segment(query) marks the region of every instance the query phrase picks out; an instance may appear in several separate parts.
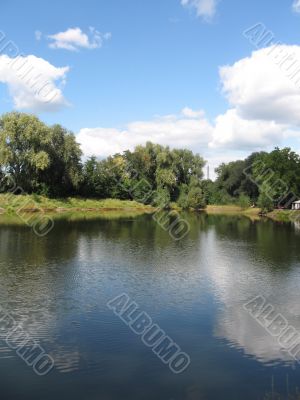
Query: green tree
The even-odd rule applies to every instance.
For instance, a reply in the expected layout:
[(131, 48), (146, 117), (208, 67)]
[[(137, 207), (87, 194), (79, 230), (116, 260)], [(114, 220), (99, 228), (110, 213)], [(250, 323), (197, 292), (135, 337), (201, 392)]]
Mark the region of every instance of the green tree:
[(39, 183), (40, 174), (48, 168), (51, 162), (49, 154), (49, 148), (51, 145), (51, 136), (50, 129), (35, 116), (16, 112), (5, 114), (0, 118), (0, 164), (2, 168), (2, 172), (12, 174), (16, 182), (24, 191), (31, 192), (35, 190), (39, 187)]
[(169, 209), (171, 200), (169, 191), (167, 189), (163, 188), (158, 188), (154, 193), (153, 201), (153, 205), (162, 209)]
[(179, 189), (178, 205), (183, 209), (187, 209), (189, 208), (188, 193), (188, 185), (184, 184), (182, 184)]
[(262, 192), (259, 196), (258, 201), (257, 203), (262, 212), (265, 213), (272, 211), (274, 208), (274, 204), (272, 200), (266, 193)]
[(41, 175), (40, 179), (42, 183), (48, 187), (49, 194), (53, 196), (63, 196), (78, 193), (83, 177), (82, 174), (82, 166), (81, 162), (82, 152), (79, 145), (76, 141), (74, 134), (57, 124), (50, 128), (50, 133), (51, 143), (47, 150), (50, 162), (48, 166)]
[(187, 196), (188, 204), (189, 208), (192, 208), (198, 210), (198, 209), (202, 209), (206, 207), (205, 197), (203, 192), (201, 188), (199, 187), (192, 187), (189, 191)]
[(238, 202), (239, 206), (243, 209), (245, 209), (249, 208), (251, 204), (251, 200), (250, 197), (243, 193), (239, 196)]
[(287, 201), (288, 202), (287, 196), (292, 193), (296, 196), (300, 195), (300, 156), (289, 148), (280, 149), (276, 148), (271, 152), (262, 154), (257, 161), (254, 170), (254, 176), (256, 181), (260, 188), (260, 191), (265, 193), (272, 199), (273, 203), (283, 207)]

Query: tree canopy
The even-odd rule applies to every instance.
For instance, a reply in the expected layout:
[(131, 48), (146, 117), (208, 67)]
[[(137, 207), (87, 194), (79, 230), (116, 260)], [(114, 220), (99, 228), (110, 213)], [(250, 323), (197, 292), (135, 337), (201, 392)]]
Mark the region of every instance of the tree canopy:
[(292, 199), (299, 198), (300, 194), (300, 156), (289, 148), (276, 148), (269, 153), (266, 152), (254, 153), (244, 160), (237, 161), (226, 164), (221, 164), (216, 170), (217, 178), (215, 183), (211, 185), (209, 195), (208, 202), (222, 204), (238, 202), (244, 200), (246, 195), (253, 203), (263, 206), (261, 208), (269, 210), (275, 207), (284, 207), (289, 208)]
[(185, 206), (201, 207), (205, 204), (204, 196), (201, 186), (205, 161), (197, 154), (193, 154), (190, 150), (180, 149), (174, 149), (149, 142), (142, 146), (138, 146), (132, 151), (127, 150), (122, 154), (115, 154), (103, 160), (98, 160), (95, 155), (82, 163), (82, 153), (74, 135), (60, 125), (48, 126), (41, 122), (36, 116), (15, 112), (4, 114), (0, 119), (0, 160), (1, 174), (10, 174), (23, 191), (30, 193), (34, 192), (51, 196), (66, 196), (72, 194), (100, 198), (134, 199), (148, 204), (157, 204), (167, 208), (171, 202), (176, 202), (180, 196), (184, 193), (186, 197)]
[(94, 156), (83, 161), (81, 149), (73, 133), (59, 125), (48, 126), (33, 115), (15, 112), (0, 116), (0, 175), (10, 174), (23, 192), (43, 194), (54, 197), (74, 195), (95, 198), (105, 198), (130, 199), (167, 208), (173, 201), (183, 208), (203, 208), (207, 204), (230, 204), (235, 203), (245, 208), (254, 203), (261, 204), (263, 209), (269, 209), (283, 203), (286, 198), (295, 198), (300, 196), (300, 156), (289, 148), (280, 149), (276, 148), (270, 152), (255, 152), (245, 159), (221, 164), (216, 168), (216, 181), (203, 179), (204, 158), (186, 149), (175, 149), (150, 142), (138, 146), (133, 150), (127, 150), (120, 154), (116, 154), (101, 160)]

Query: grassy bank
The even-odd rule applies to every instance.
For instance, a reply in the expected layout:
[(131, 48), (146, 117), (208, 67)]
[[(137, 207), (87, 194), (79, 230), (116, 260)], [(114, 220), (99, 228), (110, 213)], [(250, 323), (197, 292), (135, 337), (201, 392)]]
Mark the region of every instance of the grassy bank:
[[(253, 208), (243, 209), (238, 206), (234, 205), (226, 205), (222, 206), (216, 205), (211, 205), (207, 207), (206, 212), (209, 214), (232, 215), (238, 215), (238, 214), (247, 216), (253, 219), (257, 219), (261, 218), (260, 213), (260, 208)], [(275, 210), (265, 215), (265, 217), (277, 222), (290, 222), (298, 219), (300, 222), (300, 211), (284, 210)]]
[(209, 214), (233, 215), (241, 214), (244, 215), (254, 218), (259, 218), (260, 209), (258, 208), (250, 208), (244, 209), (236, 205), (209, 205), (206, 209), (205, 211)]
[(300, 211), (284, 210), (275, 210), (269, 213), (268, 213), (267, 217), (275, 221), (280, 222), (287, 222), (296, 221), (296, 220), (300, 221)]
[(14, 214), (20, 211), (25, 212), (68, 212), (77, 211), (75, 212), (90, 211), (131, 211), (136, 210), (138, 211), (151, 212), (154, 208), (134, 201), (111, 199), (104, 199), (100, 200), (94, 199), (85, 199), (76, 197), (72, 197), (61, 199), (51, 199), (43, 196), (32, 194), (34, 195), (22, 195), (18, 196), (6, 194), (0, 194), (0, 212), (3, 214)]
[[(21, 195), (17, 196), (8, 194), (0, 194), (0, 214), (9, 216), (28, 212), (41, 212), (61, 214), (69, 213), (70, 214), (77, 214), (89, 212), (91, 214), (97, 215), (98, 214), (113, 213), (120, 216), (125, 213), (138, 214), (155, 212), (155, 208), (151, 206), (142, 204), (135, 201), (112, 199), (86, 199), (78, 197), (73, 197), (58, 199), (54, 199), (39, 195), (34, 194), (30, 195)], [(260, 219), (260, 208), (250, 208), (244, 209), (236, 205), (209, 205), (205, 210), (206, 214), (217, 215), (243, 215), (253, 219)], [(287, 222), (291, 221), (291, 215), (296, 219), (295, 215), (299, 213), (299, 221), (300, 219), (300, 211), (297, 212), (288, 210), (275, 210), (265, 216), (277, 222)], [(171, 203), (171, 209), (180, 212), (181, 210), (176, 203)]]

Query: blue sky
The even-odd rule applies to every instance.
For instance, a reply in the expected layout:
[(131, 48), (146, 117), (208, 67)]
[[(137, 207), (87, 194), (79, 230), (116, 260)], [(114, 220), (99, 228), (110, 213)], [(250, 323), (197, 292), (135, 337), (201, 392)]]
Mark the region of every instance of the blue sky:
[[(252, 151), (287, 145), (300, 151), (298, 109), (295, 105), (300, 98), (300, 90), (264, 51), (265, 47), (242, 35), (244, 31), (259, 23), (274, 34), (273, 42), (282, 42), (286, 54), (296, 54), (300, 66), (300, 8), (300, 1), (286, 0), (254, 0), (245, 2), (234, 0), (121, 0), (54, 1), (49, 2), (2, 0), (0, 29), (5, 35), (0, 43), (0, 96), (1, 112), (16, 110), (35, 113), (48, 123), (60, 123), (77, 134), (85, 153), (103, 156), (143, 142), (148, 139), (175, 147), (184, 146), (203, 154), (213, 166), (222, 161), (242, 157)], [(58, 95), (47, 103), (30, 91), (10, 63), (17, 57), (26, 60), (36, 76), (41, 70), (41, 76)], [(258, 92), (256, 99), (252, 94)]]

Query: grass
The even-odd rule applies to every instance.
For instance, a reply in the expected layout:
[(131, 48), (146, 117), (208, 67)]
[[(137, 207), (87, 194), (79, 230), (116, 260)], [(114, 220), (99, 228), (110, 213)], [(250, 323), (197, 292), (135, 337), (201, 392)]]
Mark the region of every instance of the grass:
[[(211, 205), (207, 207), (206, 212), (209, 214), (234, 215), (243, 215), (247, 216), (252, 219), (261, 219), (260, 212), (261, 210), (258, 208), (253, 208), (243, 209), (236, 205)], [(284, 210), (275, 210), (265, 215), (266, 217), (274, 221), (279, 222), (283, 222), (300, 221), (300, 211)]]
[(239, 206), (235, 205), (209, 205), (206, 209), (205, 211), (209, 214), (233, 215), (237, 215), (240, 214), (248, 216), (253, 218), (257, 217), (258, 219), (260, 210), (259, 208), (250, 208), (244, 209)]
[[(20, 212), (35, 212), (60, 213), (84, 213), (88, 212), (99, 213), (113, 212), (120, 215), (126, 212), (140, 213), (153, 212), (155, 208), (134, 201), (113, 199), (88, 199), (77, 197), (71, 197), (58, 199), (54, 199), (35, 194), (29, 195), (17, 195), (7, 194), (0, 194), (0, 214), (11, 215), (16, 215)], [(204, 210), (209, 214), (232, 215), (244, 215), (252, 219), (259, 219), (260, 208), (250, 208), (244, 209), (237, 205), (210, 205)], [(275, 210), (267, 215), (267, 217), (278, 222), (290, 222), (292, 219), (300, 221), (300, 211), (282, 210)], [(171, 203), (171, 210), (181, 211), (179, 206), (175, 203)]]
[(300, 211), (286, 210), (275, 210), (271, 212), (266, 215), (273, 220), (279, 222), (283, 222), (300, 221)]
[(95, 199), (85, 199), (77, 197), (72, 197), (61, 199), (52, 199), (42, 196), (34, 194), (32, 195), (24, 195), (0, 194), (0, 213), (14, 214), (22, 210), (22, 212), (37, 212), (41, 211), (53, 212), (76, 211), (89, 211), (140, 210), (147, 212), (152, 210), (152, 207), (134, 201), (111, 199), (103, 199), (99, 200)]

